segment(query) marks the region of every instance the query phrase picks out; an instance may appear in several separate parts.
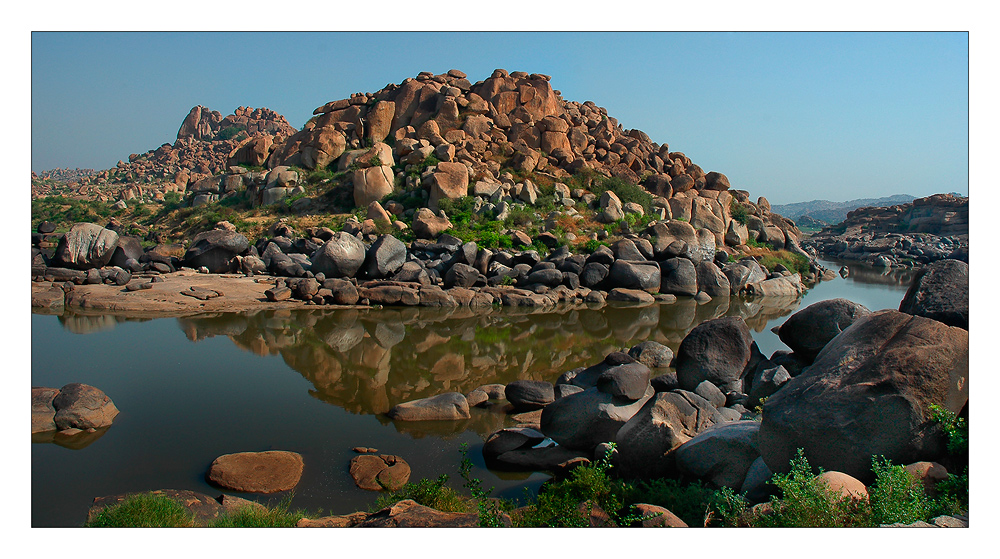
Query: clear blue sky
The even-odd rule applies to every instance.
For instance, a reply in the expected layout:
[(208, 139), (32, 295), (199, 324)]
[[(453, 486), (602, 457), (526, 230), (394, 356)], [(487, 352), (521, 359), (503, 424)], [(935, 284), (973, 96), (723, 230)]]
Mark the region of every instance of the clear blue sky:
[(779, 204), (818, 199), (842, 200), (905, 193), (968, 192), (969, 44), (967, 33), (677, 33), (491, 33), (37, 33), (31, 33), (31, 170), (39, 171), (56, 167), (109, 168), (132, 153), (142, 153), (172, 141), (189, 108), (201, 104), (229, 115), (237, 106), (270, 107), (300, 128), (315, 107), (358, 91), (371, 92), (424, 71), (438, 73), (460, 68), (474, 82), (487, 78), (495, 68), (546, 73), (566, 100), (594, 101), (627, 128), (640, 128), (656, 141), (684, 153), (706, 170), (726, 173), (734, 186)]

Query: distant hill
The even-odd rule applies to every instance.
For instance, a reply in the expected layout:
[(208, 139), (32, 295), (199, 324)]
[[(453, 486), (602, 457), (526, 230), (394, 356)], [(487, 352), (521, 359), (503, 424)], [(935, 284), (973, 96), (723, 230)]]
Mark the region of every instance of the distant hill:
[(800, 217), (804, 216), (830, 224), (836, 224), (846, 219), (847, 213), (860, 207), (882, 207), (913, 202), (916, 196), (905, 194), (899, 194), (880, 198), (868, 198), (858, 199), (842, 202), (837, 202), (826, 200), (819, 200), (781, 205), (772, 205), (772, 211), (798, 222)]

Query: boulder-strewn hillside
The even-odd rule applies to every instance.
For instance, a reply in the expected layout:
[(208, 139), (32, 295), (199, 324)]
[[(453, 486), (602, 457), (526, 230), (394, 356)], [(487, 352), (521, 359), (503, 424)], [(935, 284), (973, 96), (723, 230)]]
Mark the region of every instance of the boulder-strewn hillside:
[(803, 246), (814, 247), (818, 253), (842, 259), (864, 261), (885, 267), (899, 265), (922, 264), (946, 258), (968, 261), (969, 199), (951, 194), (938, 194), (917, 199), (911, 203), (892, 206), (859, 208), (849, 213), (846, 220), (838, 225), (828, 227), (803, 242)]

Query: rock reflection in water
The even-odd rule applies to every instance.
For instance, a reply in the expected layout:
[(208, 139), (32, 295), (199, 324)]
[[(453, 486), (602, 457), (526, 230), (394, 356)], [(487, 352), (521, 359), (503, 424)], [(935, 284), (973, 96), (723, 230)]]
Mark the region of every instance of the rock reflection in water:
[[(553, 381), (566, 370), (593, 365), (611, 351), (628, 348), (642, 341), (655, 340), (676, 351), (683, 337), (700, 322), (723, 316), (742, 316), (753, 330), (762, 331), (769, 321), (796, 311), (798, 299), (761, 299), (751, 302), (736, 298), (717, 298), (702, 305), (688, 298), (670, 304), (639, 307), (567, 307), (546, 311), (517, 308), (470, 309), (466, 308), (402, 308), (333, 310), (307, 309), (218, 314), (176, 319), (187, 337), (194, 342), (211, 336), (227, 336), (239, 347), (258, 355), (277, 355), (314, 385), (309, 394), (356, 414), (382, 414), (399, 403), (451, 391), (466, 393), (486, 383), (506, 384), (519, 379)], [(416, 437), (431, 433), (444, 437), (470, 429), (486, 434), (503, 427), (504, 414), (476, 409), (472, 420), (444, 425), (396, 425), (396, 429)]]
[(895, 286), (909, 286), (920, 268), (880, 268), (853, 261), (831, 260), (821, 263), (828, 268), (837, 270), (846, 265), (849, 269), (849, 274), (845, 279), (849, 282), (856, 282), (866, 284), (871, 284)]

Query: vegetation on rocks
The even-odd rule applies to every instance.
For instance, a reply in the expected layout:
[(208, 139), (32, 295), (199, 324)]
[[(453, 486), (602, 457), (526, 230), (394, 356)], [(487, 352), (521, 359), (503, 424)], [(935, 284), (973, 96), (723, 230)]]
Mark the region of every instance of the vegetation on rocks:
[(121, 503), (109, 506), (100, 511), (95, 517), (84, 525), (89, 527), (194, 527), (194, 515), (176, 501), (166, 496), (145, 493), (127, 496)]

